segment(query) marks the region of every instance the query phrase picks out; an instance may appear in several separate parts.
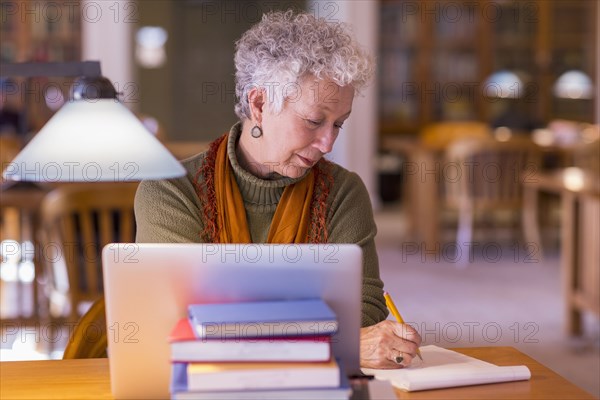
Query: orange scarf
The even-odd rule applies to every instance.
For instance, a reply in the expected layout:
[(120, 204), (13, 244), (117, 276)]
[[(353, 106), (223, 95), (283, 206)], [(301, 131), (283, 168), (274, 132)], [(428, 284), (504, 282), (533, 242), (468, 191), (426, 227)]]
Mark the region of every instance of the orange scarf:
[[(227, 151), (228, 134), (211, 143), (204, 161), (196, 177), (196, 188), (203, 203), (203, 209), (205, 228), (202, 234), (204, 241), (215, 243), (250, 243), (251, 241), (243, 200), (230, 164)], [(326, 211), (326, 201), (332, 181), (328, 162), (322, 159), (303, 179), (285, 188), (274, 215), (267, 238), (267, 243), (318, 243), (327, 241), (327, 232), (325, 227)]]

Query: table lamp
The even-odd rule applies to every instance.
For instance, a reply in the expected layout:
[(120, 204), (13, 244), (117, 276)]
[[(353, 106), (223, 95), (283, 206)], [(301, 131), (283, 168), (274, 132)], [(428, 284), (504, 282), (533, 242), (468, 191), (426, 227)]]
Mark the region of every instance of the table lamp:
[(517, 74), (508, 70), (498, 70), (487, 78), (484, 83), (484, 92), (487, 97), (498, 98), (520, 98), (523, 94), (523, 83)]
[(94, 61), (67, 63), (19, 63), (2, 65), (2, 76), (49, 77), (79, 76), (71, 88), (71, 98), (42, 128), (5, 169), (3, 175), (5, 179), (19, 181), (58, 182), (138, 181), (148, 179), (164, 179), (183, 176), (186, 170), (168, 151), (118, 99), (116, 90), (109, 80), (101, 76), (99, 62)]
[(589, 76), (582, 71), (578, 70), (568, 70), (559, 76), (553, 87), (553, 92), (555, 96), (559, 98), (576, 99), (591, 99), (593, 96), (593, 85)]

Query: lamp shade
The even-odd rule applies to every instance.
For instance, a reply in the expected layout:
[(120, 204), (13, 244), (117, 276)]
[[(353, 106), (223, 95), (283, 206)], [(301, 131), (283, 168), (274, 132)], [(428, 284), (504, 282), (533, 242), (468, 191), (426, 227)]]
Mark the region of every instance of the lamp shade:
[(70, 101), (61, 108), (5, 169), (3, 176), (11, 180), (55, 182), (137, 181), (148, 179), (163, 179), (184, 176), (185, 169), (127, 108), (115, 99), (105, 99), (83, 99)]
[(569, 70), (562, 74), (557, 80), (554, 85), (553, 90), (555, 96), (560, 98), (579, 99), (591, 99), (593, 96), (593, 84), (590, 78), (584, 72), (577, 70)]
[(523, 96), (523, 83), (518, 75), (508, 70), (500, 70), (495, 72), (487, 78), (484, 84), (484, 92), (487, 97), (500, 98), (518, 98)]

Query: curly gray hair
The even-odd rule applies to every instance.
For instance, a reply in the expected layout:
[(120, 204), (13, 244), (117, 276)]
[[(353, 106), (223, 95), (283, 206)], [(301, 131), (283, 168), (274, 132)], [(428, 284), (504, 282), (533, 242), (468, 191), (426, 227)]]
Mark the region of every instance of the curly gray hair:
[(307, 13), (297, 14), (290, 10), (285, 12), (271, 12), (263, 15), (262, 20), (244, 33), (236, 43), (235, 63), (236, 71), (236, 95), (238, 99), (235, 108), (236, 115), (242, 120), (251, 118), (248, 97), (249, 91), (255, 87), (267, 90), (269, 102), (275, 113), (281, 112), (287, 94), (286, 84), (296, 84), (302, 78), (310, 74), (319, 79), (329, 79), (341, 86), (352, 85), (357, 93), (367, 84), (371, 77), (374, 69), (371, 57), (358, 45), (345, 24), (337, 22), (330, 22)]

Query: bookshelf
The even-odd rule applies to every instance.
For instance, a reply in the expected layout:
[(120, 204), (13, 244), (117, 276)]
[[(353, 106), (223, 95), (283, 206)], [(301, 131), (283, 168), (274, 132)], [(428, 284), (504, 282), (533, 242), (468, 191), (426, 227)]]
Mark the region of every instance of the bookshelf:
[[(81, 61), (81, 18), (83, 11), (79, 0), (60, 1), (24, 0), (2, 0), (0, 11), (0, 61), (5, 62), (24, 62), (29, 61), (46, 62)], [(40, 77), (28, 80), (13, 78), (18, 86), (18, 94), (13, 90), (6, 94), (8, 102), (12, 107), (23, 110), (27, 103), (27, 119), (30, 130), (37, 131), (50, 117), (55, 112), (48, 108), (44, 99), (44, 93), (49, 89), (61, 89), (64, 97), (68, 97), (68, 90), (72, 80), (57, 77), (47, 78)]]
[(38, 0), (3, 0), (0, 8), (1, 32), (1, 50), (0, 54), (2, 62), (45, 61), (78, 61), (81, 56), (81, 23), (79, 1), (56, 1), (50, 2)]
[[(552, 94), (552, 85), (563, 72), (570, 69), (580, 69), (593, 78), (597, 52), (596, 28), (596, 2), (584, 0), (539, 0), (525, 1), (509, 0), (501, 1), (483, 0), (464, 2), (441, 0), (429, 2), (420, 2), (400, 0), (380, 0), (380, 49), (379, 58), (380, 88), (380, 130), (383, 135), (416, 134), (425, 124), (445, 120), (477, 120), (489, 122), (516, 106), (536, 124), (544, 124), (555, 118), (565, 118), (589, 122), (593, 120), (593, 100), (556, 99)], [(502, 68), (517, 72), (524, 82), (524, 96), (518, 100), (492, 99), (484, 97), (485, 78)]]
[[(566, 2), (562, 1), (555, 4), (548, 11), (549, 24), (547, 28), (551, 45), (549, 51), (551, 57), (550, 70), (550, 77), (554, 82), (562, 72), (572, 69), (580, 69), (593, 79), (598, 59), (598, 49), (597, 36), (592, 35), (598, 28), (597, 12), (598, 2), (594, 1), (587, 1), (582, 5), (577, 2)], [(561, 99), (549, 95), (548, 112), (555, 114), (562, 118), (591, 122), (594, 114), (594, 101), (590, 99), (585, 100)], [(595, 82), (596, 94), (598, 89), (599, 82)], [(560, 29), (554, 28), (560, 25)]]

